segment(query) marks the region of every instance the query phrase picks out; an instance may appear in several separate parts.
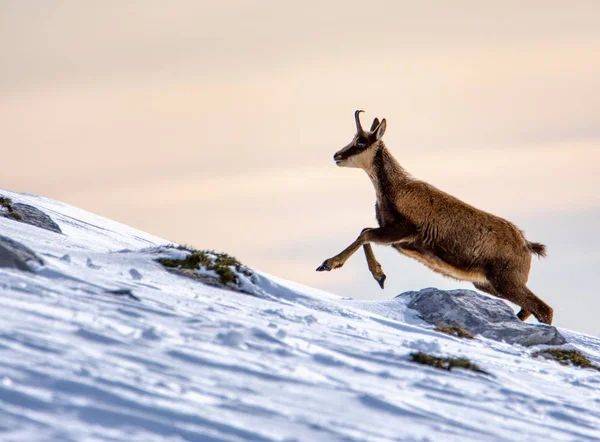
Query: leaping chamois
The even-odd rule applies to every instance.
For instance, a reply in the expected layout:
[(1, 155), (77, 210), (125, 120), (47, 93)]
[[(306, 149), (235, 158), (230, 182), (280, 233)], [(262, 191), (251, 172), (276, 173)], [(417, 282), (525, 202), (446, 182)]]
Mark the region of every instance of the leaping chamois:
[(346, 260), (362, 246), (365, 253), (369, 270), (382, 289), (386, 277), (371, 248), (371, 243), (391, 246), (403, 254), (418, 260), (433, 270), (446, 276), (460, 280), (473, 282), (476, 288), (497, 297), (510, 301), (522, 307), (517, 316), (524, 321), (532, 314), (541, 322), (551, 324), (554, 310), (526, 287), (531, 263), (531, 255), (545, 256), (546, 249), (544, 245), (526, 240), (522, 231), (509, 221), (473, 207), (425, 182), (413, 178), (403, 169), (386, 147), (382, 139), (386, 129), (386, 121), (375, 118), (369, 132), (363, 130), (360, 121), (360, 110), (356, 110), (355, 117), (357, 132), (350, 144), (337, 152), (333, 157), (337, 166), (360, 168), (365, 171), (373, 183), (376, 193), (376, 217), (379, 227), (363, 229), (357, 239), (338, 255), (324, 261), (317, 271), (328, 271), (342, 267)]

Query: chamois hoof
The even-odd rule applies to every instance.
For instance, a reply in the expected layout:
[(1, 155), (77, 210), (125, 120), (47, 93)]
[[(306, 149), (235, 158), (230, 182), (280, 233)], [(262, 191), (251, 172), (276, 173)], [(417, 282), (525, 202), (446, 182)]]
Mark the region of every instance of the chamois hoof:
[(319, 272), (326, 271), (331, 271), (332, 269), (328, 266), (324, 264), (320, 266), (315, 270)]
[(376, 279), (376, 280), (382, 289), (384, 289), (384, 284), (387, 277), (384, 273), (380, 278)]
[(522, 309), (518, 312), (517, 316), (520, 320), (524, 322), (530, 317), (532, 313), (527, 310), (523, 308), (520, 308)]

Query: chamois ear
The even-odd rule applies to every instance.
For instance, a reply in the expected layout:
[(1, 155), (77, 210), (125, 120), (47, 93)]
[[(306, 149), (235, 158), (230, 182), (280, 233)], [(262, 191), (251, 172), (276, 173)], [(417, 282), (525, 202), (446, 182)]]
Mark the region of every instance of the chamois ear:
[(383, 136), (385, 132), (386, 128), (386, 122), (385, 118), (384, 118), (375, 130), (374, 133), (375, 138), (376, 140), (380, 140)]
[(377, 127), (380, 123), (378, 118), (375, 118), (373, 121), (372, 126), (371, 124), (370, 132), (373, 132)]

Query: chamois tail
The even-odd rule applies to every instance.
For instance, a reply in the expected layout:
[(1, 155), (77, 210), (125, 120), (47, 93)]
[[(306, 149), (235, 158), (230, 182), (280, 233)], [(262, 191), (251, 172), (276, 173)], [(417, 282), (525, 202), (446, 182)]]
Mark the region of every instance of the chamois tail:
[(546, 246), (540, 243), (535, 242), (531, 242), (527, 241), (527, 246), (531, 253), (534, 254), (538, 255), (540, 257), (546, 257)]

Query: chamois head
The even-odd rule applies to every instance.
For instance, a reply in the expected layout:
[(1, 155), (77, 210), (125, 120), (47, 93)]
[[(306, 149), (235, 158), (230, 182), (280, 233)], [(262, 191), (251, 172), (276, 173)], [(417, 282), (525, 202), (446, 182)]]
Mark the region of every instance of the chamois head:
[(370, 131), (366, 131), (362, 128), (359, 115), (363, 110), (355, 110), (355, 119), (357, 132), (352, 141), (342, 149), (335, 153), (334, 160), (337, 165), (341, 167), (354, 167), (365, 168), (371, 161), (373, 157), (380, 140), (384, 134), (386, 129), (386, 121), (384, 118), (381, 122), (376, 118), (373, 120)]

